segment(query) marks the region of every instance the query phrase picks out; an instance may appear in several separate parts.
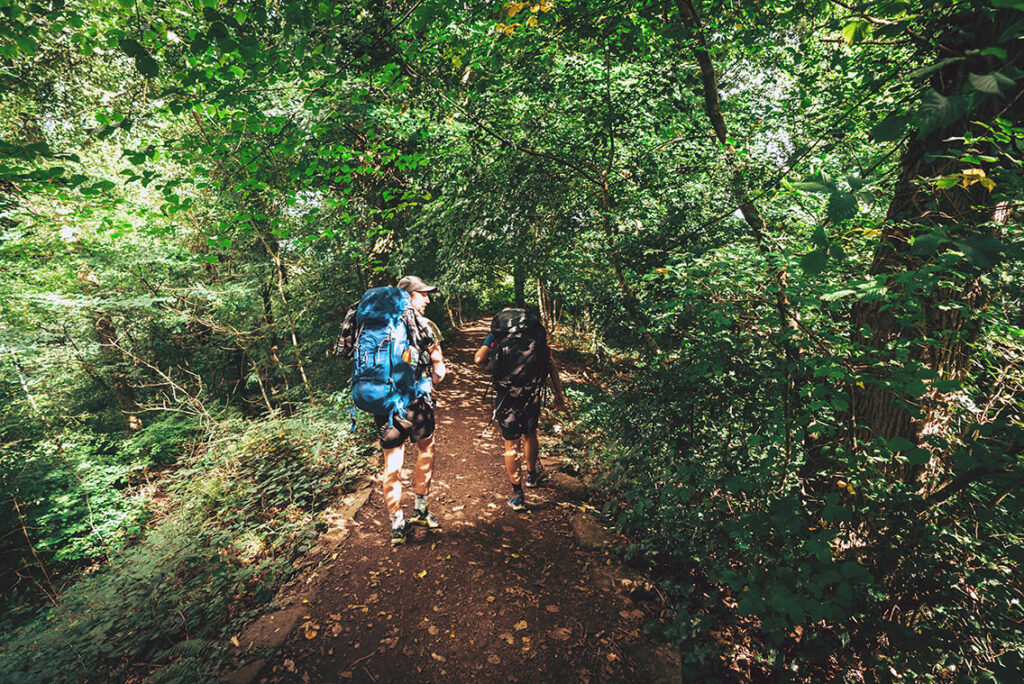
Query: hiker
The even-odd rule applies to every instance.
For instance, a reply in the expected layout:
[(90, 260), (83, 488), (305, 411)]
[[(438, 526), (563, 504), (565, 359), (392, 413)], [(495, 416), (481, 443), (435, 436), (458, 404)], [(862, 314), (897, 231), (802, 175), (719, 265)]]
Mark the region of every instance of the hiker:
[[(384, 457), (383, 493), (391, 523), (391, 545), (395, 546), (406, 543), (409, 524), (437, 530), (441, 525), (428, 510), (428, 497), (432, 476), (435, 425), (434, 404), (429, 392), (446, 376), (446, 365), (441, 351), (439, 330), (424, 314), (432, 293), (437, 290), (414, 275), (400, 279), (397, 288), (376, 288), (366, 293), (355, 311), (349, 310), (335, 351), (342, 356), (354, 352), (356, 357), (352, 381), (353, 401), (358, 407), (373, 413)], [(417, 445), (414, 509), (410, 518), (405, 520), (401, 505), (402, 491), (400, 472), (403, 465), (406, 439)]]
[(495, 390), (493, 419), (499, 423), (504, 443), (504, 459), (512, 491), (507, 503), (515, 511), (526, 510), (519, 447), (522, 441), (527, 470), (524, 483), (528, 487), (537, 487), (547, 475), (540, 461), (537, 432), (543, 391), (549, 376), (554, 392), (553, 410), (559, 411), (564, 407), (564, 396), (557, 368), (547, 342), (547, 334), (535, 309), (505, 309), (492, 319), (491, 332), (475, 354), (474, 361), (492, 371), (492, 385)]

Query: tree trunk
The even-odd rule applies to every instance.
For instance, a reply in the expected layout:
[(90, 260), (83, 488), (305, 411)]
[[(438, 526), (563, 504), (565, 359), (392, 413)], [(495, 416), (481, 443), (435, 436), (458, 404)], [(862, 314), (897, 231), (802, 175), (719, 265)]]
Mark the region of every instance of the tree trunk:
[[(886, 300), (855, 304), (851, 314), (853, 340), (869, 350), (869, 371), (878, 380), (853, 386), (853, 415), (857, 439), (891, 439), (899, 437), (929, 449), (926, 437), (946, 433), (950, 416), (949, 397), (928, 384), (924, 392), (907, 390), (902, 382), (890, 383), (892, 374), (918, 362), (943, 380), (963, 380), (971, 363), (971, 347), (979, 328), (975, 314), (986, 304), (986, 293), (980, 270), (964, 265), (931, 276), (931, 283), (948, 283), (908, 293), (896, 277), (887, 282), (891, 294)], [(966, 117), (912, 140), (901, 159), (901, 171), (869, 273), (875, 276), (896, 276), (940, 264), (936, 256), (913, 251), (912, 244), (919, 237), (940, 229), (954, 241), (1000, 233), (983, 224), (1006, 221), (1008, 212), (999, 210), (991, 191), (980, 183), (943, 189), (933, 188), (927, 179), (951, 175), (979, 165), (960, 161), (962, 139), (971, 132), (970, 121), (991, 121), (999, 115), (1019, 126), (1024, 116), (1024, 91), (1018, 83), (1000, 97), (991, 96)], [(937, 71), (930, 84), (940, 95), (950, 97), (962, 91), (971, 73), (986, 73), (986, 65), (965, 60), (952, 63)], [(962, 51), (985, 44), (984, 32), (998, 35), (998, 22), (991, 22), (987, 29), (983, 25), (966, 37), (971, 45), (957, 44), (958, 31), (937, 41), (947, 48)], [(894, 473), (908, 483), (921, 482), (927, 468), (919, 466)], [(1011, 41), (1013, 54), (1007, 61), (1012, 63), (1024, 55), (1018, 41)], [(909, 361), (899, 361), (898, 347), (909, 347)]]
[(95, 322), (95, 326), (103, 355), (107, 362), (108, 374), (113, 395), (122, 417), (124, 427), (130, 431), (136, 431), (142, 427), (142, 422), (137, 413), (138, 408), (133, 391), (124, 373), (119, 370), (119, 364), (123, 363), (125, 359), (120, 351), (116, 329), (111, 318), (102, 314)]
[(521, 252), (517, 250), (515, 258), (513, 271), (514, 289), (514, 307), (521, 308), (525, 306), (525, 282), (526, 278), (525, 259)]

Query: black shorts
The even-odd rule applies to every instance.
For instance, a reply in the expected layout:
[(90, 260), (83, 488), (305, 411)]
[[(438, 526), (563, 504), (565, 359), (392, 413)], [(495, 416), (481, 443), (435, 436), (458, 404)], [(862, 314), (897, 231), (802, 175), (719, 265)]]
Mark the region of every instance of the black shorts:
[(395, 417), (392, 425), (388, 426), (388, 416), (374, 415), (382, 448), (389, 449), (401, 446), (407, 438), (414, 442), (431, 437), (435, 430), (435, 416), (433, 403), (426, 397), (421, 397), (407, 407), (405, 418)]
[(500, 427), (503, 439), (512, 441), (536, 431), (538, 425), (541, 407), (541, 392), (536, 392), (518, 397), (512, 397), (505, 393), (499, 392), (495, 396), (496, 419)]

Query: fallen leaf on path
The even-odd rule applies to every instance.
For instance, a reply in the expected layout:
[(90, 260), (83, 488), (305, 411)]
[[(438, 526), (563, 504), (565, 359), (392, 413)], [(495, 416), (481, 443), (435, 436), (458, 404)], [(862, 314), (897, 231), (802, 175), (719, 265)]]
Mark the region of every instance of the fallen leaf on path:
[(428, 571), (424, 570), (419, 573), (417, 573), (417, 576), (421, 578), (425, 577)]
[(310, 640), (316, 637), (317, 635), (317, 631), (313, 629), (307, 629), (305, 632), (305, 637)]
[(567, 628), (561, 627), (562, 628), (557, 628), (551, 631), (550, 635), (554, 640), (564, 641), (570, 638), (571, 634), (571, 630)]
[(552, 604), (546, 606), (546, 610), (551, 613), (557, 613), (560, 611), (559, 610), (558, 606)]
[(432, 652), (431, 657), (435, 660), (442, 663), (446, 662), (446, 658), (445, 657), (438, 654)]
[(501, 661), (499, 656), (495, 654), (491, 654), (487, 656), (487, 661), (492, 664), (496, 665), (500, 664)]
[(465, 509), (465, 505), (461, 505), (451, 508), (452, 512), (457, 512), (462, 510)]
[(495, 601), (495, 597), (493, 595), (487, 597), (487, 601), (492, 603)]
[(528, 625), (526, 621), (524, 620), (515, 624), (514, 627), (517, 631), (521, 631), (527, 629)]
[(345, 679), (349, 679), (353, 678), (353, 674), (352, 672), (347, 670), (340, 673), (340, 677)]
[(341, 620), (341, 616), (342, 615), (333, 613), (329, 615), (329, 618), (334, 621), (339, 621)]
[(499, 635), (499, 638), (505, 641), (510, 645), (514, 645), (515, 639), (513, 635), (509, 633), (504, 633)]
[(238, 647), (240, 647), (240, 643), (237, 637), (233, 635), (230, 639), (230, 643), (237, 648)]
[(287, 671), (294, 673), (296, 672), (295, 664), (293, 660), (286, 659), (283, 661), (283, 665)]
[(429, 625), (428, 629), (428, 633), (431, 635), (435, 635), (439, 632), (438, 628), (434, 625)]

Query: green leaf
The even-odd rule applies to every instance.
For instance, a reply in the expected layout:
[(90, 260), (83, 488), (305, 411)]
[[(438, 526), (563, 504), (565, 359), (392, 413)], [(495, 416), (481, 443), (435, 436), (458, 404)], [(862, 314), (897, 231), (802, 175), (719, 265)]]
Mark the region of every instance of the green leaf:
[(800, 265), (807, 274), (814, 275), (820, 273), (826, 264), (827, 260), (827, 251), (819, 248), (808, 253), (802, 256), (800, 260)]
[(937, 230), (918, 236), (914, 239), (911, 250), (913, 254), (924, 256), (932, 255), (938, 251), (942, 244), (948, 241), (947, 235), (942, 230)]
[(859, 19), (850, 22), (845, 25), (841, 32), (842, 39), (848, 45), (852, 45), (853, 43), (863, 39), (870, 33), (871, 28), (869, 22), (863, 19)]
[(827, 208), (827, 214), (830, 221), (837, 223), (855, 216), (858, 212), (858, 205), (856, 197), (852, 193), (844, 192), (837, 192), (830, 195)]
[(915, 444), (903, 437), (895, 437), (887, 441), (887, 446), (891, 451), (895, 452), (908, 451), (915, 448)]
[(974, 235), (954, 243), (972, 265), (985, 270), (993, 268), (1000, 260), (1003, 247), (1002, 242), (996, 237), (992, 235)]
[(159, 70), (159, 64), (147, 53), (143, 52), (135, 56), (135, 61), (137, 69), (143, 76), (150, 77), (155, 77)]
[(926, 463), (930, 460), (931, 455), (928, 450), (921, 448), (914, 448), (906, 451), (907, 462), (911, 465), (922, 465)]
[(890, 114), (871, 129), (870, 135), (875, 142), (886, 142), (899, 140), (903, 134), (907, 124), (906, 116), (899, 114)]
[(822, 193), (829, 193), (833, 190), (822, 183), (810, 181), (811, 182), (799, 182), (791, 184), (792, 187), (803, 192)]
[(973, 73), (969, 74), (969, 81), (972, 87), (979, 91), (992, 94), (1000, 94), (1003, 88), (1011, 87), (1015, 85), (1015, 81), (1000, 73), (996, 72), (992, 72), (988, 74), (977, 74)]
[(920, 68), (911, 72), (908, 76), (912, 79), (917, 79), (922, 78), (931, 74), (949, 64), (957, 62), (962, 60), (962, 57), (956, 57), (952, 58), (946, 58), (932, 64)]
[(1024, 11), (1024, 0), (991, 0), (992, 6), (998, 8), (1009, 8)]
[(852, 295), (857, 294), (857, 290), (847, 289), (842, 289), (827, 293), (821, 296), (822, 301), (833, 301)]
[(993, 56), (1002, 61), (1006, 61), (1008, 55), (1006, 50), (1002, 48), (994, 46), (991, 46), (981, 51), (981, 56)]
[(37, 51), (37, 45), (35, 41), (31, 36), (25, 35), (19, 35), (15, 37), (15, 41), (22, 52), (27, 55), (34, 55)]
[(818, 226), (812, 235), (811, 240), (815, 245), (822, 248), (826, 247), (828, 242), (826, 233), (822, 226)]
[(934, 90), (930, 90), (923, 99), (917, 113), (919, 132), (919, 136), (925, 135), (934, 129), (943, 127), (963, 117), (966, 112), (967, 104), (965, 97), (957, 95), (946, 97)]
[(127, 55), (134, 58), (139, 54), (145, 52), (144, 48), (134, 39), (121, 39), (118, 43), (119, 48)]

